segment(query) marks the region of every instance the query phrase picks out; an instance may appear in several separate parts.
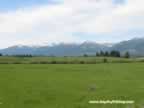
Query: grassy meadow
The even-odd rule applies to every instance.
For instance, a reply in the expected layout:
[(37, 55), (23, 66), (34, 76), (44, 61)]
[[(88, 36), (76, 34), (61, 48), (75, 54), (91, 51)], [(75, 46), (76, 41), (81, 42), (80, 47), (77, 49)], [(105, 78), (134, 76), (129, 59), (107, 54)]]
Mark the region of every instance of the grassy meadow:
[[(0, 57), (0, 64), (95, 64), (107, 62), (110, 63), (127, 63), (140, 62), (144, 62), (144, 58), (140, 59), (134, 58), (128, 58), (130, 59), (125, 58), (121, 58), (107, 57), (81, 57), (83, 56), (79, 57), (43, 57), (45, 56), (41, 57), (36, 57), (38, 56), (30, 57), (17, 57), (7, 56), (4, 56)], [(106, 58), (106, 62), (105, 60)]]
[[(0, 64), (0, 108), (143, 108), (144, 106), (144, 63), (103, 63), (99, 64)], [(125, 105), (115, 104), (109, 105), (89, 104), (88, 102), (91, 100), (114, 100), (134, 100), (136, 104), (128, 105), (130, 104)]]

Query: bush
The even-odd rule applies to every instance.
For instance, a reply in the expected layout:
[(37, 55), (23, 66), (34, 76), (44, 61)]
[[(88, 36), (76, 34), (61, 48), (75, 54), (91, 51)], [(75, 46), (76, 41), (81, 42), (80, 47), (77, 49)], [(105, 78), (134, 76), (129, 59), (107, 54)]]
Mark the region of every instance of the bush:
[(107, 63), (108, 61), (105, 57), (103, 60), (104, 63)]
[(85, 64), (85, 62), (84, 61), (80, 61), (80, 64)]
[(20, 62), (14, 62), (11, 64), (23, 64)]
[(52, 61), (49, 63), (54, 64), (58, 64), (57, 61)]

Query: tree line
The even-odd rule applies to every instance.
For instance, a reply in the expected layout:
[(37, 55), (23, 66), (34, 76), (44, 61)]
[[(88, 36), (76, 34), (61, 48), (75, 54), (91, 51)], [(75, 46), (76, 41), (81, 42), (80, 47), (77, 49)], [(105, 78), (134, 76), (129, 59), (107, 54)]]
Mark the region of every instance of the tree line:
[(31, 54), (25, 54), (13, 55), (4, 55), (1, 53), (0, 52), (0, 56), (7, 56), (20, 57), (33, 57), (33, 55)]
[[(130, 58), (130, 53), (129, 52), (125, 52), (123, 55), (119, 52), (121, 51), (113, 50), (111, 51), (102, 51), (96, 52), (96, 57), (119, 57)], [(84, 54), (84, 57), (88, 57), (90, 55)]]
[[(120, 52), (120, 51), (113, 50), (111, 51), (102, 51), (96, 52), (96, 57), (119, 57), (130, 58), (130, 53), (129, 52), (125, 52), (122, 56)], [(19, 55), (12, 55), (15, 57), (33, 57), (33, 55), (29, 54), (23, 54)], [(88, 54), (84, 54), (84, 57), (88, 57), (89, 55)], [(4, 55), (0, 53), (0, 56), (2, 56)]]

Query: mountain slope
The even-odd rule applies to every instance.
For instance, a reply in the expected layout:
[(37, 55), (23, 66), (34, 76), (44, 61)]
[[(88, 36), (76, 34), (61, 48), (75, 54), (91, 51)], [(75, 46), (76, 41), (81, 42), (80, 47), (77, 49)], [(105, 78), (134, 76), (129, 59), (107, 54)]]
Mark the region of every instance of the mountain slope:
[(144, 38), (134, 38), (134, 39), (126, 41), (121, 42), (112, 46), (110, 49), (113, 50), (118, 50), (122, 53), (126, 53), (124, 52), (128, 51), (132, 54), (131, 55), (143, 56), (144, 54)]
[(28, 54), (36, 55), (51, 56), (80, 56), (85, 54), (94, 55), (96, 54), (94, 53), (101, 51), (101, 50), (104, 51), (119, 50), (122, 54), (128, 51), (129, 51), (131, 55), (138, 56), (144, 56), (144, 38), (137, 38), (130, 40), (126, 41), (122, 41), (122, 42), (115, 44), (100, 44), (92, 42), (85, 42), (81, 44), (77, 44), (71, 43), (73, 44), (67, 44), (63, 43), (51, 46), (34, 47), (24, 46), (15, 46), (11, 47), (1, 50), (0, 49), (0, 53), (10, 55)]
[(89, 42), (85, 42), (81, 44), (60, 44), (52, 46), (35, 47), (21, 46), (22, 47), (16, 46), (11, 47), (1, 50), (0, 51), (0, 52), (6, 55), (10, 55), (27, 54), (40, 55), (49, 56), (53, 55), (54, 56), (79, 56), (84, 54), (86, 54), (84, 53), (93, 55), (98, 51), (102, 50), (106, 50), (109, 48), (105, 45), (98, 44), (96, 43)]

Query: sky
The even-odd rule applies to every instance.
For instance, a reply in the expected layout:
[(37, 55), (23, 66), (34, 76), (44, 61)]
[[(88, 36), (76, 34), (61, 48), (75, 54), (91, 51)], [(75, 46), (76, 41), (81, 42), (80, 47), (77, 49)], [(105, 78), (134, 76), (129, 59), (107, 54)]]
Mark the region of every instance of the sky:
[(70, 43), (78, 43), (86, 41), (91, 41), (101, 43), (113, 43), (140, 37), (144, 37), (144, 10), (143, 3), (144, 5), (144, 0), (0, 0), (0, 48), (4, 48), (15, 45), (49, 45), (55, 43), (63, 43), (61, 42)]

